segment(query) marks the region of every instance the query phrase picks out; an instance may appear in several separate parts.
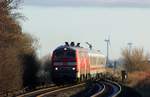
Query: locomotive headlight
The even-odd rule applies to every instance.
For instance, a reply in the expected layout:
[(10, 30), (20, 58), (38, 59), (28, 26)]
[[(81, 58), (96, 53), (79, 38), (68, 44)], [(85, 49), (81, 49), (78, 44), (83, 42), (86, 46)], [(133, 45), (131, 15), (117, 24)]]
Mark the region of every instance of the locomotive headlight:
[(64, 48), (65, 52), (67, 49), (68, 48)]
[(57, 66), (56, 68), (55, 66), (55, 70), (58, 70)]
[(74, 66), (72, 69), (73, 70), (75, 70)]

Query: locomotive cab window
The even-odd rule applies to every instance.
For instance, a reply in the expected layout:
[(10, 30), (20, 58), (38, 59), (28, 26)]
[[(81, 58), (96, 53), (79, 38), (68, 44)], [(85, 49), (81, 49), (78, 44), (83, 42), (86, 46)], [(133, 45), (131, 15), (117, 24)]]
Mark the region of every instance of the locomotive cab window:
[(75, 58), (76, 57), (75, 52), (76, 51), (70, 51), (72, 50), (68, 51), (65, 51), (64, 53), (64, 57), (67, 58)]
[(62, 51), (58, 51), (54, 52), (54, 58), (63, 58), (64, 52)]
[(56, 51), (54, 54), (54, 58), (75, 58), (76, 56), (75, 51), (71, 50), (63, 51), (65, 50), (58, 50), (60, 51)]

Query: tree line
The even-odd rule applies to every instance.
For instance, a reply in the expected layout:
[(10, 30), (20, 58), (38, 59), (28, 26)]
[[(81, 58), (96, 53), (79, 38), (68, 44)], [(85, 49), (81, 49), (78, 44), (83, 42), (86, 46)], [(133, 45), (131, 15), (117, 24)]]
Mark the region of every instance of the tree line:
[(36, 77), (38, 65), (39, 63), (35, 53), (36, 45), (34, 45), (36, 41), (32, 36), (23, 32), (21, 27), (18, 21), (18, 19), (22, 19), (23, 17), (19, 12), (18, 14), (17, 10), (21, 1), (19, 0), (1, 0), (0, 3), (0, 96), (5, 92), (12, 91), (16, 91), (21, 89), (25, 87), (32, 88), (36, 86), (37, 82), (37, 77)]
[(150, 55), (147, 53), (145, 53), (143, 48), (135, 48), (131, 49), (126, 48), (122, 49), (122, 53), (121, 51), (123, 62), (124, 60), (124, 64), (123, 65), (126, 70), (126, 71), (130, 72), (139, 71), (150, 71)]

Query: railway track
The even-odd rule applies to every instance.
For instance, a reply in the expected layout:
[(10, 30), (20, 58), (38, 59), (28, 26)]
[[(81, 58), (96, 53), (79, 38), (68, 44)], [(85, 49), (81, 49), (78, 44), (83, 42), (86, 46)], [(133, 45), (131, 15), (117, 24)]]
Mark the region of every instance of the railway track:
[(54, 94), (52, 95), (57, 94), (59, 93), (57, 92), (68, 91), (66, 90), (77, 88), (82, 86), (82, 88), (85, 84), (86, 83), (81, 83), (83, 84), (71, 85), (72, 84), (68, 85), (56, 86), (51, 86), (53, 87), (38, 90), (24, 94), (17, 96), (15, 97), (49, 97), (47, 96), (51, 97), (55, 97), (50, 95)]
[(16, 97), (117, 97), (118, 95), (121, 91), (121, 87), (118, 83), (110, 81), (106, 80), (108, 81), (95, 81), (88, 84), (84, 83), (79, 84), (75, 85), (58, 86), (54, 86), (50, 88), (38, 90), (33, 92), (32, 92), (22, 95)]
[(82, 91), (79, 93), (75, 95), (71, 96), (72, 97), (117, 97), (121, 91), (121, 87), (118, 83), (110, 81), (96, 81), (94, 82), (93, 83), (93, 84), (89, 86), (86, 90)]
[(50, 91), (60, 88), (57, 86), (52, 86), (52, 87), (41, 89), (31, 92), (27, 93), (17, 96), (15, 97), (35, 97), (40, 94)]
[(118, 93), (121, 93), (121, 87), (118, 83), (110, 81), (106, 80), (108, 81), (100, 81), (99, 83), (103, 85), (103, 89), (99, 89), (101, 90), (91, 96), (92, 97), (116, 97), (120, 94)]
[[(38, 97), (63, 97), (61, 96), (65, 97), (67, 96), (68, 97), (72, 95), (72, 94), (71, 92), (69, 96), (69, 92), (73, 91), (79, 92), (80, 91), (79, 88), (84, 88), (85, 87), (85, 83), (80, 83), (82, 84), (79, 84), (68, 87), (61, 88), (56, 90), (45, 93), (37, 96)], [(65, 96), (65, 92), (67, 95)], [(71, 90), (72, 91), (70, 91), (70, 90)], [(78, 90), (79, 91), (77, 91), (77, 90)], [(74, 93), (75, 93), (76, 92), (74, 92)]]

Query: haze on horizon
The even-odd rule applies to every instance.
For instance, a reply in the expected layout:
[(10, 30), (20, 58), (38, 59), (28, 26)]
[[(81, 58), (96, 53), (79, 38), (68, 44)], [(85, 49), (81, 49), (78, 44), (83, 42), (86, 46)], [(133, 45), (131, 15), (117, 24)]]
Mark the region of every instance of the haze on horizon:
[(66, 41), (71, 41), (80, 42), (84, 45), (86, 41), (92, 43), (95, 49), (100, 49), (106, 56), (106, 43), (103, 41), (110, 35), (111, 39), (111, 43), (110, 52), (111, 58), (120, 58), (121, 48), (127, 47), (127, 42), (133, 42), (133, 47), (143, 47), (145, 50), (145, 52), (149, 52), (150, 48), (149, 42), (148, 42), (150, 34), (150, 27), (149, 29), (150, 21), (150, 1), (148, 0), (106, 0), (67, 0), (45, 0), (44, 2), (40, 0), (25, 0), (23, 4), (23, 10), (22, 8), (23, 14), (29, 19), (22, 23), (24, 31), (36, 36), (39, 40), (41, 46), (38, 50), (39, 56), (43, 56), (53, 52), (51, 51), (56, 48), (58, 45), (62, 44)]

